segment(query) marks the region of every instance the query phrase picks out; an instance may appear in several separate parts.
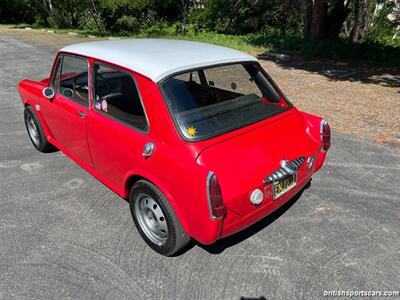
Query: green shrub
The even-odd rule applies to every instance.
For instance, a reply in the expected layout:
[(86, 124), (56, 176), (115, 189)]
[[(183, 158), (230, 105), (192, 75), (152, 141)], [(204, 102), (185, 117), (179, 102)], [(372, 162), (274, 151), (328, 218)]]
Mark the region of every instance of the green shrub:
[(35, 17), (35, 21), (34, 25), (37, 27), (48, 27), (48, 24), (46, 16), (42, 15), (36, 15)]
[(162, 20), (158, 21), (157, 20), (157, 16), (155, 12), (151, 10), (150, 10), (146, 12), (142, 12), (140, 15), (139, 23), (140, 25), (140, 30), (145, 30), (150, 27), (160, 22), (162, 23), (163, 22)]
[(114, 30), (118, 32), (122, 35), (126, 35), (138, 33), (140, 30), (140, 23), (136, 17), (124, 15), (116, 21), (115, 25), (113, 29)]
[(302, 37), (294, 35), (282, 37), (275, 32), (270, 33), (254, 34), (247, 34), (244, 38), (246, 42), (252, 45), (268, 48), (275, 50), (291, 52), (296, 52), (301, 50), (301, 46), (303, 41)]
[(147, 28), (142, 31), (143, 36), (152, 36), (157, 37), (166, 36), (170, 36), (175, 34), (175, 27), (168, 24), (168, 23), (164, 21), (160, 21), (153, 24)]
[(343, 40), (338, 40), (334, 41), (330, 40), (322, 40), (320, 41), (312, 41), (304, 42), (302, 48), (301, 53), (307, 58), (312, 58), (316, 57), (343, 60), (348, 60), (358, 62), (365, 62), (382, 64), (390, 66), (400, 66), (400, 47), (386, 46), (381, 44), (368, 42), (360, 43), (353, 43)]
[[(84, 12), (83, 12), (79, 21), (79, 27), (89, 33), (94, 33), (98, 34), (101, 33), (103, 34), (105, 30), (104, 22), (100, 15), (97, 16), (96, 19), (87, 11), (86, 11)], [(100, 26), (100, 33), (98, 26)]]

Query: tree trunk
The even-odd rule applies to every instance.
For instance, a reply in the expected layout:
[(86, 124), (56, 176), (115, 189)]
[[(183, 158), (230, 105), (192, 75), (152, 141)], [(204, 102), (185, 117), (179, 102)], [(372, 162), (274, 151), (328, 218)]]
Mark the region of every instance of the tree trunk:
[(304, 28), (303, 35), (305, 39), (309, 39), (310, 37), (311, 25), (312, 21), (313, 7), (313, 0), (303, 0), (303, 16)]
[(63, 22), (59, 16), (57, 9), (53, 7), (52, 0), (42, 0), (42, 4), (41, 5), (46, 12), (48, 16), (52, 19), (56, 27), (61, 28), (64, 26)]
[(189, 0), (181, 0), (181, 4), (182, 22), (181, 32), (184, 36), (186, 34), (187, 28), (187, 22), (189, 6)]
[(360, 42), (362, 39), (364, 34), (365, 12), (365, 1), (363, 0), (355, 0), (354, 5), (354, 11), (355, 21), (354, 26), (352, 31), (351, 40), (354, 42)]
[(237, 18), (239, 11), (239, 10), (241, 7), (242, 2), (241, 0), (237, 0), (233, 6), (232, 7), (229, 18), (229, 21), (227, 25), (224, 30), (224, 33), (236, 33), (236, 31), (230, 32), (230, 29), (233, 24), (234, 26), (236, 22), (237, 24)]
[(288, 15), (284, 13), (281, 18), (280, 23), (281, 24), (280, 29), (281, 34), (283, 37), (286, 36), (286, 32), (288, 20)]
[(325, 0), (315, 0), (314, 5), (312, 11), (312, 19), (310, 31), (310, 35), (311, 39), (322, 39), (322, 38), (326, 37), (327, 19), (327, 12), (328, 6)]
[(339, 38), (339, 34), (343, 25), (343, 24), (347, 18), (350, 11), (348, 8), (350, 1), (347, 1), (346, 5), (345, 6), (344, 0), (336, 0), (330, 14), (328, 18), (328, 33), (329, 37), (334, 38), (334, 39)]
[(374, 0), (367, 0), (366, 5), (365, 11), (364, 26), (364, 32), (365, 32), (372, 26), (373, 18), (375, 11), (376, 10), (371, 8), (374, 7), (375, 9), (375, 3), (372, 7), (371, 3), (372, 5), (374, 2)]
[[(349, 13), (348, 4), (349, 6), (350, 1), (340, 0), (335, 0), (330, 2), (332, 6), (329, 10), (327, 0), (314, 0), (314, 4), (312, 8), (312, 12), (310, 32), (310, 38), (316, 40), (316, 39), (331, 38), (335, 39), (339, 37), (339, 34), (344, 23)], [(306, 25), (305, 28), (306, 31)]]
[(88, 10), (94, 20), (95, 23), (98, 31), (100, 34), (104, 33), (103, 27), (100, 23), (98, 19), (100, 15), (97, 10), (96, 4), (95, 4), (94, 0), (91, 0), (91, 4), (92, 8)]
[(352, 28), (351, 27), (348, 21), (346, 20), (343, 24), (344, 33), (346, 38), (350, 38)]

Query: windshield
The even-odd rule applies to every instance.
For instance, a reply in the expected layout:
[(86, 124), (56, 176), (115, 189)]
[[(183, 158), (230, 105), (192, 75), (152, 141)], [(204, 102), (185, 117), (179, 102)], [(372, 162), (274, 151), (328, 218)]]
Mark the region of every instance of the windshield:
[(180, 74), (163, 81), (160, 86), (178, 128), (185, 139), (194, 141), (201, 140), (219, 135), (248, 125), (262, 120), (287, 110), (289, 105), (262, 71), (257, 63), (252, 63), (233, 64), (201, 69)]

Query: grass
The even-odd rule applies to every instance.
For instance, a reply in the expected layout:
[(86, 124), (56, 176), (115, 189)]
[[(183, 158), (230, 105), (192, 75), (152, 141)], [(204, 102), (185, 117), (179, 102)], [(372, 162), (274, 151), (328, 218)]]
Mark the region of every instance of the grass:
[(367, 63), (371, 65), (394, 67), (400, 67), (400, 47), (392, 46), (387, 46), (376, 43), (365, 43), (357, 44), (349, 42), (345, 40), (336, 40), (306, 41), (301, 36), (293, 34), (284, 37), (280, 36), (273, 32), (261, 33), (255, 33), (244, 35), (229, 35), (211, 32), (196, 32), (190, 28), (186, 35), (178, 34), (174, 25), (167, 26), (164, 24), (155, 25), (137, 34), (132, 34), (125, 32), (119, 34), (111, 33), (99, 34), (95, 31), (79, 29), (68, 29), (40, 28), (27, 24), (19, 24), (17, 25), (0, 25), (2, 27), (22, 29), (28, 27), (46, 30), (50, 30), (59, 33), (74, 33), (85, 36), (91, 35), (103, 38), (107, 38), (112, 36), (123, 38), (167, 38), (198, 41), (228, 47), (236, 49), (241, 51), (253, 53), (278, 52), (300, 56), (306, 59), (313, 59), (318, 58), (338, 60), (354, 63)]
[(273, 49), (270, 47), (258, 45), (254, 45), (248, 42), (244, 36), (238, 36), (221, 34), (209, 33), (189, 33), (185, 35), (175, 34), (171, 34), (163, 35), (148, 33), (140, 33), (142, 34), (135, 35), (135, 37), (148, 38), (167, 38), (187, 40), (203, 42), (223, 46), (233, 48), (241, 51), (248, 52), (263, 52), (270, 51)]
[(278, 52), (300, 56), (306, 59), (313, 59), (318, 58), (338, 60), (355, 63), (366, 63), (374, 65), (393, 67), (400, 67), (400, 47), (388, 46), (376, 43), (352, 43), (345, 40), (331, 40), (309, 41), (304, 40), (301, 36), (295, 35), (286, 36), (286, 37), (260, 33), (243, 35), (228, 35), (209, 32), (194, 33), (190, 32), (184, 36), (176, 34), (155, 34), (151, 32), (134, 35), (137, 37), (157, 37), (183, 39), (204, 42), (232, 48), (242, 51), (255, 53)]

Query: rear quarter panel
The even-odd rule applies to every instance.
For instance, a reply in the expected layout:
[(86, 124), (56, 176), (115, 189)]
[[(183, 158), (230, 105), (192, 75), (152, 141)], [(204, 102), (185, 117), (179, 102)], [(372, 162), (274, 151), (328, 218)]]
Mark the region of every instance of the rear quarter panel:
[[(97, 173), (102, 177), (107, 179), (107, 185), (117, 192), (121, 196), (127, 199), (133, 178), (143, 177), (157, 186), (168, 199), (183, 227), (188, 235), (203, 243), (212, 243), (219, 237), (220, 221), (215, 222), (210, 219), (206, 195), (206, 178), (208, 171), (195, 163), (195, 154), (178, 138), (170, 116), (156, 84), (149, 79), (133, 72), (129, 72), (134, 76), (138, 87), (149, 123), (149, 129), (146, 133), (138, 131), (91, 109), (88, 116), (88, 140)], [(153, 155), (147, 158), (142, 155), (143, 147), (148, 142), (152, 142), (156, 145)]]
[(197, 151), (193, 151), (192, 144), (182, 140), (175, 128), (173, 121), (160, 92), (157, 84), (144, 77), (139, 77), (137, 80), (149, 120), (150, 126), (149, 138), (154, 139), (156, 148), (152, 157), (145, 161), (138, 173), (147, 178), (159, 187), (168, 198), (184, 228), (187, 233), (198, 241), (204, 244), (210, 244), (216, 241), (220, 235), (221, 227), (221, 221), (215, 221), (210, 219), (209, 211), (206, 192), (206, 180), (209, 170), (199, 165), (195, 161)]
[(322, 150), (322, 145), (321, 134), (320, 130), (321, 122), (323, 118), (315, 115), (304, 112), (301, 112), (303, 115), (305, 122), (306, 129), (305, 127), (305, 129), (308, 135), (318, 143), (320, 152), (319, 150), (317, 157), (317, 160), (314, 172), (317, 172), (322, 166), (325, 160), (327, 152), (323, 151)]

